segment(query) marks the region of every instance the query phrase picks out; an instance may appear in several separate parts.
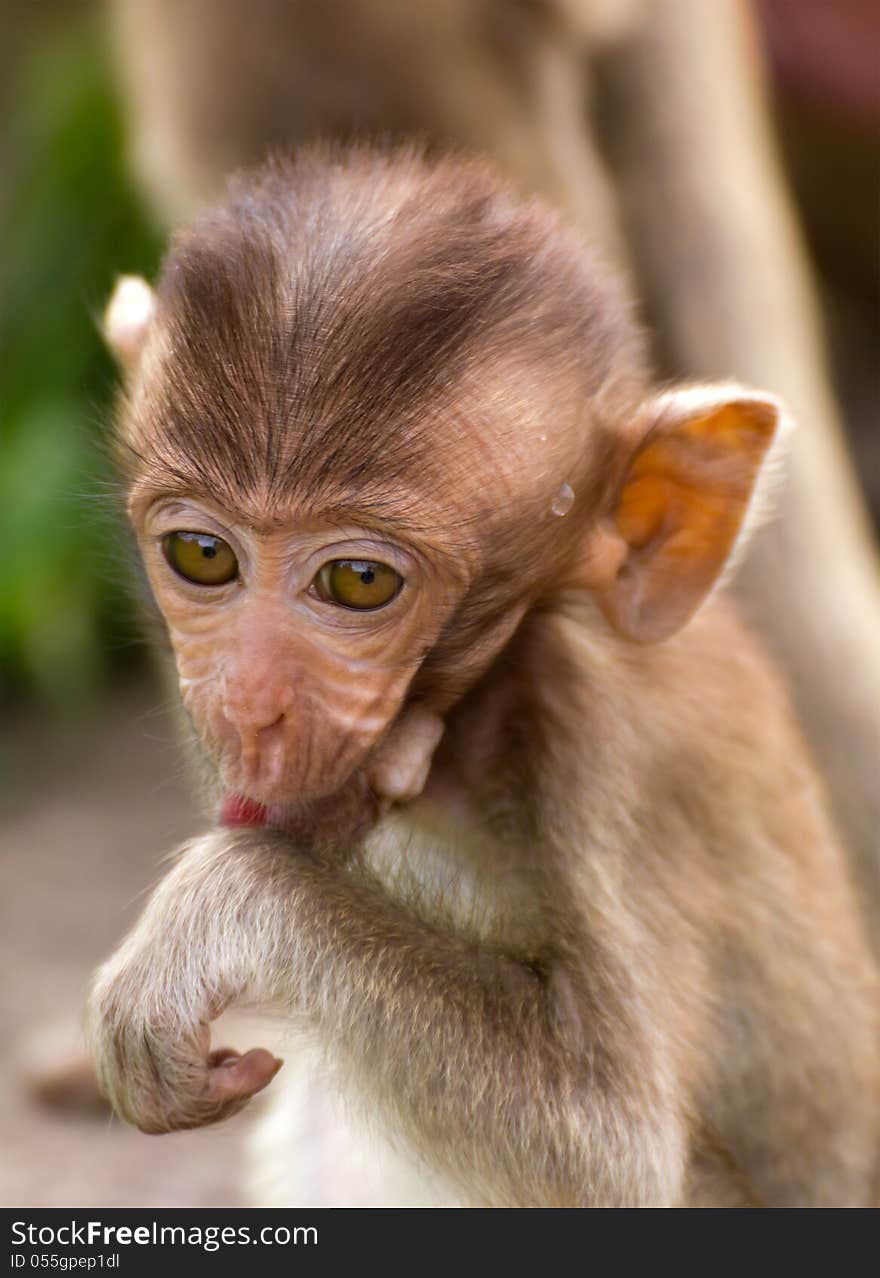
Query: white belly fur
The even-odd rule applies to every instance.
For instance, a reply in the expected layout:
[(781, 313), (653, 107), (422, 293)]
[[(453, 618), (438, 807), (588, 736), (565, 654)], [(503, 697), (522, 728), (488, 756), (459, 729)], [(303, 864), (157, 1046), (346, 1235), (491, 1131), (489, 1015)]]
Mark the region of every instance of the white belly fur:
[(334, 1086), (323, 1051), (304, 1039), (289, 1044), (284, 1067), (266, 1097), (266, 1109), (251, 1137), (248, 1195), (254, 1206), (344, 1207), (423, 1206), (460, 1206), (455, 1190), (393, 1142), (355, 1106), (348, 1103)]

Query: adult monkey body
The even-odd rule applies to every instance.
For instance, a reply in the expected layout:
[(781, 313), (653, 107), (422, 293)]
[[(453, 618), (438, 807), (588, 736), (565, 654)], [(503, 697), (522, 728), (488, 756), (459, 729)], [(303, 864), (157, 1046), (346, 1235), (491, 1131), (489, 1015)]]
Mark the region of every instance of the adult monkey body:
[[(878, 977), (814, 779), (774, 677), (724, 601), (704, 602), (742, 539), (780, 426), (777, 402), (730, 385), (655, 392), (624, 302), (576, 237), (539, 206), (521, 206), (478, 165), (361, 150), (310, 152), (237, 184), (229, 201), (175, 238), (154, 299), (145, 285), (124, 284), (108, 311), (108, 335), (130, 370), (120, 431), (133, 519), (154, 594), (167, 622), (185, 703), (214, 769), (225, 820), (255, 828), (215, 832), (186, 846), (122, 948), (97, 975), (89, 1026), (101, 1082), (120, 1113), (150, 1132), (210, 1122), (238, 1108), (279, 1069), (270, 1053), (211, 1054), (209, 1023), (236, 1002), (278, 1008), (307, 1032), (272, 1087), (286, 1201), (469, 1202), (502, 1204), (869, 1203), (875, 1193), (880, 1127)], [(359, 1143), (361, 1112), (379, 1133), (369, 1155)], [(307, 1112), (310, 1148), (295, 1146)]]
[[(330, 134), (417, 132), (485, 152), (523, 187), (549, 196), (637, 277), (638, 293), (649, 302), (669, 372), (679, 376), (739, 376), (784, 396), (799, 423), (778, 518), (756, 543), (740, 580), (740, 592), (786, 668), (811, 745), (830, 783), (837, 816), (852, 848), (872, 926), (880, 926), (880, 587), (858, 495), (841, 444), (814, 321), (814, 304), (767, 132), (743, 7), (733, 0), (452, 0), (415, 4), (400, 0), (327, 0), (319, 5), (283, 0), (178, 0), (118, 0), (121, 57), (126, 72), (139, 168), (158, 205), (176, 217), (202, 198), (217, 196), (229, 170), (261, 159), (267, 144), (287, 145)], [(601, 108), (589, 123), (583, 108), (587, 95)]]

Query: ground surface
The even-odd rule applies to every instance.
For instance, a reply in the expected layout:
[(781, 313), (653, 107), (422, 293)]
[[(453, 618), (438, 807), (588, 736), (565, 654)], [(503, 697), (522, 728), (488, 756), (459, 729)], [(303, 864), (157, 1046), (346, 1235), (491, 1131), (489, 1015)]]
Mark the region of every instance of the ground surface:
[(101, 722), (49, 730), (29, 722), (4, 722), (0, 728), (0, 1054), (0, 1206), (146, 1206), (233, 1205), (237, 1203), (242, 1144), (252, 1116), (246, 1114), (214, 1129), (149, 1138), (109, 1118), (55, 1113), (31, 1098), (27, 1087), (34, 1057), (40, 1068), (75, 1051), (78, 1021), (89, 974), (135, 916), (144, 891), (158, 876), (160, 856), (204, 824), (192, 811), (171, 724), (157, 706), (161, 696), (144, 690), (121, 701)]

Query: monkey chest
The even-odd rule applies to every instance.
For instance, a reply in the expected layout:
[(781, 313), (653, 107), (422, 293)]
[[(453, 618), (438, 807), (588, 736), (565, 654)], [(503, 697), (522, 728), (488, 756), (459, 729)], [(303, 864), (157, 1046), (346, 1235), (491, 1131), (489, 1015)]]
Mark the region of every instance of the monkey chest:
[(465, 938), (500, 946), (514, 954), (531, 952), (541, 932), (541, 919), (536, 908), (538, 897), (531, 873), (516, 839), (501, 836), (474, 806), (460, 798), (453, 806), (429, 794), (404, 808), (390, 813), (371, 834), (364, 849), (364, 863), (369, 873), (380, 882), (390, 897), (415, 911), (429, 926), (444, 929)]
[[(335, 1046), (304, 1030), (283, 1046), (285, 1065), (266, 1097), (267, 1111), (254, 1136), (251, 1188), (255, 1203), (310, 1206), (448, 1206), (461, 1204), (461, 1194), (412, 1151), (398, 1133), (387, 1127), (368, 1096), (361, 1092), (342, 1059), (337, 1059)], [(363, 867), (392, 896), (421, 917), (428, 926), (449, 930), (460, 936), (512, 947), (527, 946), (536, 924), (526, 877), (518, 870), (511, 854), (467, 810), (448, 811), (426, 798), (388, 815), (371, 835), (363, 851)]]

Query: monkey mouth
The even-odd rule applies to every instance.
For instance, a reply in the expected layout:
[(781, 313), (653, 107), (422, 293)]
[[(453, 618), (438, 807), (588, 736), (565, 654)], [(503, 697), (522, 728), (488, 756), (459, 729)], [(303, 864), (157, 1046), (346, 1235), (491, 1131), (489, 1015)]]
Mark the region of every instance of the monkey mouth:
[(356, 774), (355, 783), (322, 798), (298, 803), (264, 802), (239, 793), (227, 792), (221, 800), (218, 816), (219, 824), (228, 829), (263, 828), (280, 832), (309, 844), (330, 820), (341, 842), (348, 843), (370, 828), (381, 813), (381, 807), (361, 774)]
[(265, 803), (241, 794), (226, 794), (221, 803), (219, 813), (219, 823), (226, 828), (237, 829), (267, 827), (280, 830), (294, 828), (298, 809), (297, 805), (280, 803)]
[(220, 823), (227, 828), (249, 828), (265, 826), (268, 822), (269, 816), (269, 811), (266, 805), (241, 795), (231, 794), (225, 796), (222, 800), (219, 817)]

